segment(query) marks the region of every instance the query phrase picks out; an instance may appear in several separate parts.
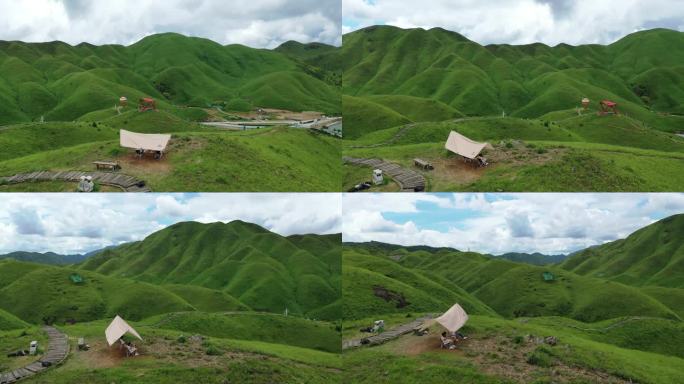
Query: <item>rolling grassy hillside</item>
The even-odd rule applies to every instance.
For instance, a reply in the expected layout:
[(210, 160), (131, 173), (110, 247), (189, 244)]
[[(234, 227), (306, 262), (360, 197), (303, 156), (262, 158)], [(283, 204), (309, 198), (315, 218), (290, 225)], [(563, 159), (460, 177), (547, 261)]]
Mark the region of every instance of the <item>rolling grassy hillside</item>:
[[(27, 346), (31, 340), (39, 340), (39, 355), (44, 353), (47, 337), (36, 325), (52, 324), (69, 334), (71, 350), (66, 362), (25, 381), (29, 383), (68, 383), (77, 379), (95, 383), (130, 382), (155, 384), (194, 380), (210, 383), (240, 382), (269, 383), (276, 382), (327, 383), (340, 381), (340, 328), (341, 288), (340, 235), (295, 235), (283, 237), (254, 224), (236, 221), (226, 224), (177, 223), (140, 241), (87, 253), (88, 259), (77, 265), (59, 266), (19, 261), (9, 258), (0, 261), (0, 374), (32, 363), (37, 357), (5, 358), (6, 354)], [(104, 330), (116, 314), (131, 322), (144, 339), (136, 342), (142, 357), (125, 358), (122, 349), (106, 344)], [(75, 342), (83, 336), (90, 347), (88, 351), (79, 350)], [(83, 282), (75, 283), (69, 278), (75, 272), (83, 277)]]
[(15, 329), (19, 329), (23, 328), (28, 327), (28, 323), (25, 322), (10, 313), (0, 309), (0, 331), (5, 331)]
[(511, 115), (522, 117), (538, 117), (548, 112), (575, 108), (583, 97), (588, 97), (596, 102), (603, 99), (613, 99), (619, 102), (627, 113), (637, 115), (648, 115), (648, 108), (663, 112), (684, 113), (684, 95), (681, 91), (684, 34), (672, 30), (658, 29), (634, 33), (608, 46), (591, 45), (574, 47), (563, 44), (551, 48), (540, 43), (520, 46), (502, 45), (482, 46), (456, 33), (439, 28), (406, 30), (389, 26), (374, 26), (346, 34), (341, 52), (344, 69), (344, 94), (356, 96), (387, 95), (406, 95), (439, 101), (468, 115), (500, 115), (502, 110)]
[[(253, 339), (254, 334), (249, 333), (241, 334), (239, 340), (227, 337), (228, 332), (215, 332), (220, 323), (216, 323), (214, 314), (192, 314), (192, 320), (162, 326), (146, 322), (130, 322), (143, 337), (143, 341), (135, 341), (142, 356), (127, 359), (118, 348), (108, 346), (104, 338), (104, 332), (109, 320), (100, 320), (58, 327), (70, 337), (71, 353), (64, 364), (50, 369), (24, 382), (31, 383), (71, 383), (84, 380), (90, 383), (106, 384), (114, 382), (134, 382), (144, 384), (172, 383), (180, 381), (199, 381), (203, 383), (247, 382), (260, 383), (284, 382), (317, 384), (339, 382), (341, 363), (337, 354), (280, 342), (266, 342)], [(30, 340), (39, 340), (39, 345), (45, 345), (46, 339), (39, 330), (32, 328), (24, 330), (0, 332), (1, 351), (8, 351), (27, 346)], [(294, 321), (288, 325), (284, 320), (279, 327), (270, 327), (267, 323), (261, 331), (271, 331), (270, 340), (278, 332), (293, 332), (298, 329), (303, 337), (298, 342), (320, 338), (324, 332), (311, 330), (325, 327), (321, 324), (302, 324)], [(5, 359), (3, 354), (0, 358), (0, 371), (32, 362), (35, 357)], [(84, 337), (90, 346), (89, 351), (78, 351), (76, 343), (78, 337)], [(201, 323), (206, 325), (206, 329), (189, 329), (188, 324)], [(250, 330), (247, 324), (241, 324), (241, 330)], [(339, 348), (339, 337), (334, 344)], [(27, 335), (19, 337), (21, 331)]]
[[(331, 82), (330, 69), (314, 66), (321, 60), (311, 60), (306, 64), (284, 53), (235, 45), (223, 46), (210, 40), (168, 33), (149, 36), (127, 47), (115, 45), (94, 46), (86, 43), (73, 46), (60, 42), (38, 43), (26, 43), (15, 41), (0, 41), (0, 105), (0, 123), (13, 123), (34, 120), (43, 116), (50, 121), (67, 121), (76, 119), (94, 111), (112, 107), (121, 96), (126, 96), (132, 104), (145, 95), (159, 100), (160, 107), (168, 107), (173, 104), (204, 107), (235, 104), (296, 110), (316, 110), (332, 114), (340, 111), (338, 85)], [(328, 56), (337, 50), (330, 46)]]
[(604, 278), (614, 280), (626, 284), (640, 286), (657, 286), (673, 288), (684, 288), (684, 215), (680, 214), (666, 218), (636, 231), (626, 238), (599, 246), (590, 248), (573, 255), (561, 264), (562, 268), (577, 274)]
[[(636, 288), (600, 279), (582, 277), (553, 266), (542, 267), (519, 263), (474, 253), (441, 251), (435, 253), (424, 251), (400, 251), (386, 252), (354, 248), (343, 253), (345, 275), (350, 277), (343, 280), (344, 294), (350, 304), (345, 303), (345, 318), (362, 318), (371, 313), (416, 312), (445, 311), (455, 302), (460, 302), (466, 311), (476, 314), (496, 314), (507, 318), (537, 316), (562, 316), (586, 322), (593, 322), (623, 316), (647, 316), (671, 319), (679, 319), (676, 311)], [(399, 300), (385, 301), (375, 294), (375, 286), (381, 286), (404, 298), (409, 304), (402, 307)], [(542, 272), (551, 271), (555, 276), (555, 281), (547, 282), (542, 278)], [(461, 295), (448, 295), (449, 290)]]
[[(390, 26), (372, 26), (345, 35), (341, 55), (344, 69), (343, 108), (346, 118), (344, 156), (378, 158), (413, 168), (413, 158), (420, 158), (434, 163), (435, 171), (423, 172), (429, 191), (657, 191), (681, 190), (684, 183), (682, 176), (684, 141), (674, 133), (682, 132), (684, 109), (683, 77), (684, 33), (662, 29), (638, 32), (607, 46), (592, 45), (575, 47), (563, 44), (553, 47), (537, 44), (519, 46), (503, 45), (483, 46), (456, 33), (440, 29), (402, 29)], [(452, 129), (474, 140), (490, 142), (494, 147), (484, 152), (491, 166), (478, 170), (463, 164), (444, 149), (444, 142)], [(605, 99), (617, 101), (620, 115), (597, 116), (598, 102)], [(592, 100), (587, 110), (578, 112), (583, 97)], [(348, 167), (342, 180), (353, 178), (355, 170)], [(663, 170), (664, 174), (657, 176), (653, 169)], [(354, 184), (364, 180), (350, 180), (346, 184)]]
[(333, 236), (318, 236), (312, 235), (292, 237), (293, 241), (253, 224), (237, 221), (226, 224), (221, 223), (205, 224), (191, 222), (175, 224), (149, 236), (145, 240), (106, 250), (89, 259), (80, 266), (84, 270), (88, 270), (112, 276), (129, 278), (156, 284), (176, 284), (191, 285), (223, 291), (253, 310), (281, 313), (287, 309), (292, 314), (325, 316), (329, 321), (340, 317), (337, 312), (329, 307), (340, 300), (340, 282), (339, 241), (335, 245)]
[[(81, 272), (72, 267), (58, 267), (18, 262), (13, 260), (3, 260), (0, 264), (0, 275), (2, 279), (0, 286), (0, 307), (23, 320), (33, 324), (54, 323), (63, 323), (69, 320), (79, 321), (88, 321), (113, 316), (117, 314), (135, 320), (158, 314), (177, 311), (194, 310), (188, 302), (158, 286), (126, 279), (111, 278), (95, 273)], [(81, 273), (85, 280), (85, 284), (73, 284), (68, 277), (75, 272)]]
[[(442, 329), (438, 326), (425, 336), (404, 335), (378, 346), (350, 349), (343, 353), (345, 377), (354, 382), (365, 383), (388, 381), (399, 383), (451, 381), (455, 376), (473, 383), (589, 383), (618, 383), (639, 382), (655, 384), (677, 383), (683, 372), (681, 288), (635, 287), (599, 278), (588, 278), (565, 270), (556, 265), (536, 266), (491, 256), (445, 248), (408, 247), (372, 242), (345, 245), (343, 251), (344, 337), (355, 338), (369, 336), (357, 330), (383, 318), (390, 328), (409, 322), (426, 313), (440, 313), (458, 301), (471, 316), (462, 330), (469, 338), (459, 343), (455, 351), (440, 349), (438, 334)], [(390, 302), (378, 296), (378, 286), (392, 293)], [(541, 272), (551, 272), (556, 276), (552, 282), (544, 282)], [(543, 337), (554, 336), (558, 341), (556, 346), (544, 344)], [(658, 258), (667, 259), (661, 252)]]
[[(121, 172), (146, 181), (153, 191), (262, 191), (337, 191), (341, 178), (341, 170), (339, 166), (340, 148), (338, 141), (326, 135), (318, 135), (303, 129), (280, 127), (234, 132), (205, 127), (179, 117), (171, 110), (143, 113), (131, 111), (117, 115), (112, 111), (104, 111), (97, 121), (66, 123), (33, 123), (19, 124), (0, 129), (0, 176), (43, 170), (94, 170), (93, 161), (118, 160), (122, 167)], [(119, 146), (119, 129), (145, 133), (173, 133), (165, 159), (160, 162), (150, 160), (138, 161), (132, 151)], [(53, 186), (43, 183), (27, 184), (35, 191), (52, 190)]]
[(186, 312), (188, 313), (176, 313), (157, 316), (146, 319), (143, 323), (152, 325), (157, 328), (178, 330), (190, 334), (199, 334), (227, 339), (246, 340), (256, 340), (268, 343), (283, 344), (332, 353), (340, 351), (340, 336), (333, 323), (320, 322), (276, 314), (241, 312), (217, 313)]
[[(380, 158), (413, 168), (413, 159), (418, 157), (433, 163), (435, 171), (422, 172), (428, 181), (428, 190), (437, 191), (635, 191), (651, 190), (656, 191), (678, 190), (684, 183), (681, 173), (684, 156), (684, 140), (678, 136), (646, 127), (640, 122), (626, 116), (613, 116), (601, 117), (594, 114), (578, 116), (556, 120), (489, 117), (476, 117), (439, 122), (416, 123), (374, 131), (354, 140), (347, 141), (343, 152), (344, 156)], [(489, 142), (494, 148), (484, 150), (483, 155), (489, 159), (491, 166), (480, 168), (468, 165), (444, 148), (444, 142), (452, 129), (474, 140)]]

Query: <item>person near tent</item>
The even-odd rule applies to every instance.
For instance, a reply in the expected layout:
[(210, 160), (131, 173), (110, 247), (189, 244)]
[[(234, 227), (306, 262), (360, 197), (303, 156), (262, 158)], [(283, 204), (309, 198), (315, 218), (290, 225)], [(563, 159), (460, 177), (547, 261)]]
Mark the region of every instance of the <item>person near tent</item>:
[(457, 330), (458, 331), (455, 331), (450, 335), (454, 338), (456, 338), (460, 340), (465, 340), (468, 338), (464, 334)]
[(162, 159), (163, 154), (166, 149), (171, 138), (171, 134), (146, 134), (128, 131), (124, 130), (120, 130), (120, 145), (121, 147), (134, 149), (137, 157), (143, 159), (145, 152), (149, 151), (153, 153), (156, 160)]
[(441, 347), (447, 349), (455, 349), (456, 347), (454, 339), (448, 336), (447, 331), (443, 332), (442, 333), (440, 337), (441, 343)]
[(440, 343), (441, 348), (451, 349), (455, 349), (458, 342), (467, 338), (464, 335), (458, 331), (464, 326), (468, 319), (468, 316), (464, 309), (458, 304), (454, 304), (453, 306), (439, 317), (425, 321), (421, 326), (422, 329), (426, 329), (435, 324), (439, 324), (445, 331), (442, 332), (440, 337), (441, 345)]

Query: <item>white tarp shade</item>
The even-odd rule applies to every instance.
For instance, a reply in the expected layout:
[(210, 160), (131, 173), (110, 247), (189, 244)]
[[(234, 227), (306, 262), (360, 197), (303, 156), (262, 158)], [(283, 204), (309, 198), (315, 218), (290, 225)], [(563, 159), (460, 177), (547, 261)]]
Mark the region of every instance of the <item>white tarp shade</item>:
[(120, 130), (120, 145), (125, 148), (140, 149), (155, 151), (164, 151), (171, 137), (169, 134), (145, 134), (132, 132), (124, 130)]
[(467, 158), (472, 159), (478, 156), (483, 149), (489, 144), (476, 142), (454, 131), (451, 131), (445, 144), (445, 148), (452, 152), (453, 152)]
[(125, 321), (117, 315), (105, 331), (106, 339), (110, 347), (126, 333), (130, 333), (142, 341), (142, 337)]
[(440, 324), (450, 332), (452, 333), (458, 330), (464, 326), (468, 319), (468, 315), (459, 304), (454, 304), (451, 308), (439, 317), (433, 320)]

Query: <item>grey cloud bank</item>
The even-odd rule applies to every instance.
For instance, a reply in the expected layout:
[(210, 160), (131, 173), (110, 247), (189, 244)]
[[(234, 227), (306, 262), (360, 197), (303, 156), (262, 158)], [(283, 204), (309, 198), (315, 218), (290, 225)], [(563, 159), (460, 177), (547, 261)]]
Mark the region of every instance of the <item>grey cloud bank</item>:
[(281, 235), (303, 234), (310, 233), (325, 234), (341, 232), (341, 198), (339, 194), (313, 194), (299, 193), (267, 194), (263, 193), (251, 194), (135, 194), (122, 196), (109, 194), (90, 195), (72, 194), (34, 194), (0, 194), (0, 254), (15, 251), (55, 252), (65, 254), (83, 253), (108, 246), (142, 239), (152, 233), (172, 224), (183, 221), (214, 222), (227, 222), (239, 219), (257, 224)]
[(608, 44), (626, 35), (643, 29), (664, 28), (684, 30), (684, 3), (678, 0), (628, 0), (617, 2), (610, 0), (498, 0), (481, 1), (471, 0), (424, 0), (419, 2), (410, 0), (344, 0), (343, 5), (343, 33), (374, 24), (381, 23), (406, 28), (422, 27), (427, 29), (433, 27), (441, 27), (461, 33), (470, 39), (482, 44), (500, 43), (525, 44), (540, 42), (550, 45), (565, 43), (576, 45), (593, 43)]
[(334, 45), (341, 44), (341, 12), (339, 0), (300, 0), (296, 1), (278, 0), (234, 0), (230, 1), (212, 0), (121, 0), (112, 2), (76, 0), (28, 0), (22, 1), (0, 0), (0, 39), (36, 42), (59, 40), (75, 45), (81, 42), (96, 44), (130, 44), (152, 34), (166, 32), (174, 32), (211, 39), (222, 44), (236, 43), (259, 48), (273, 48), (288, 40), (296, 40), (304, 43), (316, 41)]

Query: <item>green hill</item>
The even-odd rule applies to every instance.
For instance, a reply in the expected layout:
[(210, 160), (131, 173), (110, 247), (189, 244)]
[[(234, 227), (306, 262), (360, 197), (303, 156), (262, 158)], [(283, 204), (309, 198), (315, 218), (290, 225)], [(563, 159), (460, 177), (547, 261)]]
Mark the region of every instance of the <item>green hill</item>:
[[(144, 180), (153, 191), (277, 191), (337, 191), (342, 176), (339, 165), (340, 147), (337, 139), (303, 129), (282, 127), (266, 128), (244, 131), (227, 131), (202, 126), (180, 118), (170, 112), (161, 111), (156, 113), (127, 112), (119, 116), (101, 116), (100, 122), (50, 123), (29, 123), (0, 128), (0, 177), (43, 170), (62, 171), (94, 171), (93, 161), (119, 161), (122, 167), (121, 172)], [(161, 162), (137, 161), (132, 150), (119, 147), (119, 129), (148, 133), (173, 133), (166, 155)], [(54, 191), (55, 186), (45, 182), (19, 185), (33, 191)], [(76, 187), (75, 183), (61, 183), (59, 191), (73, 191)]]
[(504, 44), (482, 46), (458, 34), (438, 28), (428, 29), (404, 29), (388, 26), (372, 26), (345, 35), (341, 53), (344, 67), (344, 94), (356, 96), (387, 95), (405, 95), (437, 100), (469, 115), (500, 115), (502, 110), (512, 115), (523, 117), (538, 117), (547, 112), (577, 107), (584, 96), (596, 102), (603, 99), (613, 99), (619, 102), (628, 114), (647, 115), (649, 107), (663, 112), (684, 113), (681, 82), (684, 33), (663, 29), (638, 32), (608, 46), (591, 45), (574, 47), (564, 44), (552, 47), (541, 44), (514, 46)]
[[(371, 335), (358, 331), (378, 319), (384, 319), (389, 330), (398, 325), (408, 323), (425, 314), (441, 313), (456, 302), (462, 305), (470, 317), (461, 331), (469, 338), (458, 343), (455, 351), (441, 349), (439, 338), (440, 326), (431, 326), (428, 335), (417, 336), (411, 333), (396, 337), (378, 346), (363, 346), (346, 350), (342, 354), (346, 377), (353, 382), (369, 383), (387, 380), (400, 383), (421, 382), (443, 382), (459, 377), (473, 383), (572, 382), (612, 383), (633, 381), (655, 384), (675, 384), (681, 376), (682, 347), (681, 288), (635, 287), (599, 278), (584, 277), (562, 269), (556, 265), (538, 266), (510, 261), (503, 258), (452, 249), (422, 246), (408, 247), (373, 242), (345, 244), (343, 251), (344, 338), (364, 338)], [(552, 273), (552, 280), (544, 281), (544, 272)], [(543, 341), (553, 336), (554, 344)]]
[[(550, 47), (540, 43), (516, 46), (504, 44), (481, 45), (453, 32), (442, 29), (403, 29), (391, 26), (372, 26), (346, 34), (340, 54), (344, 68), (343, 99), (346, 144), (343, 154), (350, 157), (379, 158), (413, 168), (413, 158), (420, 158), (434, 164), (434, 170), (424, 173), (427, 191), (661, 191), (680, 190), (684, 184), (681, 171), (684, 142), (676, 133), (681, 132), (684, 109), (683, 79), (684, 33), (662, 29), (637, 32), (609, 45), (570, 46), (566, 44)], [(461, 163), (444, 149), (444, 142), (452, 129), (476, 141), (487, 141), (494, 146), (484, 151), (490, 167), (477, 169)], [(619, 115), (599, 115), (599, 101), (608, 99), (617, 102)], [(356, 167), (348, 166), (344, 178), (346, 184), (359, 183)], [(580, 108), (583, 97), (591, 101), (586, 109)], [(667, 175), (655, 175), (652, 169), (664, 170)]]
[(0, 331), (4, 331), (23, 328), (28, 327), (28, 323), (25, 322), (10, 313), (0, 309)]
[[(365, 251), (357, 245), (352, 251), (345, 250), (344, 255), (345, 276), (351, 276), (343, 280), (345, 298), (349, 295), (356, 298), (345, 304), (345, 316), (352, 318), (364, 318), (374, 313), (411, 312), (425, 312), (445, 310), (455, 302), (461, 303), (466, 310), (475, 314), (492, 314), (492, 310), (502, 317), (562, 316), (588, 322), (593, 322), (623, 316), (647, 316), (679, 320), (678, 308), (672, 308), (637, 288), (600, 279), (583, 277), (563, 270), (555, 266), (537, 266), (513, 262), (499, 258), (475, 253), (444, 250), (433, 252), (422, 250), (409, 251), (404, 249), (384, 251), (372, 246)], [(393, 298), (385, 303), (373, 293), (378, 285), (394, 293)], [(543, 272), (551, 272), (554, 276), (553, 281), (544, 281)], [(461, 295), (449, 296), (448, 291), (457, 292)]]
[[(85, 43), (73, 46), (60, 42), (40, 43), (26, 43), (14, 41), (0, 41), (0, 71), (3, 75), (0, 84), (1, 124), (35, 120), (43, 116), (48, 120), (68, 121), (76, 119), (95, 110), (110, 108), (117, 103), (120, 96), (126, 96), (133, 105), (140, 97), (149, 96), (159, 100), (161, 107), (173, 104), (204, 107), (239, 100), (246, 101), (253, 106), (296, 110), (318, 110), (330, 114), (339, 113), (339, 93), (335, 84), (329, 82), (329, 69), (314, 66), (320, 61), (309, 61), (306, 65), (284, 53), (235, 45), (223, 46), (210, 40), (171, 33), (165, 33), (147, 37), (129, 46), (110, 45), (96, 46)], [(274, 93), (287, 91), (291, 89), (301, 92), (287, 92), (285, 98)], [(328, 55), (333, 55), (337, 48), (332, 47), (327, 50)]]
[(684, 215), (680, 214), (663, 219), (633, 233), (626, 238), (584, 250), (573, 255), (561, 264), (562, 268), (577, 274), (604, 278), (614, 280), (626, 284), (640, 286), (657, 286), (673, 288), (684, 288), (684, 226)]
[(215, 313), (189, 312), (187, 313), (176, 313), (152, 317), (145, 320), (144, 324), (152, 324), (157, 328), (177, 330), (189, 334), (199, 334), (226, 339), (247, 340), (257, 340), (262, 342), (288, 345), (334, 353), (340, 351), (340, 335), (332, 323), (320, 322), (276, 314), (240, 312)]
[[(28, 322), (35, 324), (72, 321), (88, 321), (113, 316), (117, 314), (135, 320), (158, 314), (176, 311), (193, 310), (192, 306), (179, 297), (157, 286), (126, 279), (110, 278), (96, 273), (80, 272), (72, 267), (57, 267), (23, 263), (11, 260), (0, 261), (0, 275), (6, 283), (0, 286), (0, 302), (1, 308)], [(70, 275), (79, 272), (86, 281), (81, 284), (75, 284), (70, 279)]]
[[(203, 224), (192, 222), (175, 224), (151, 235), (142, 241), (128, 244), (106, 250), (82, 263), (81, 268), (111, 276), (124, 277), (156, 284), (179, 284), (196, 286), (223, 291), (253, 310), (281, 313), (287, 309), (291, 314), (310, 315), (340, 300), (340, 283), (339, 244), (333, 246), (334, 237), (309, 235), (305, 237), (295, 237), (293, 241), (253, 224), (237, 221), (226, 224), (221, 223)], [(338, 318), (335, 313), (329, 313), (328, 321)], [(330, 246), (323, 251), (317, 241)]]
[(1, 255), (0, 254), (0, 259), (12, 259), (20, 261), (37, 263), (58, 265), (73, 264), (79, 263), (86, 259), (88, 255), (77, 254), (71, 255), (63, 255), (52, 252), (38, 253), (40, 252), (30, 252), (19, 251)]

